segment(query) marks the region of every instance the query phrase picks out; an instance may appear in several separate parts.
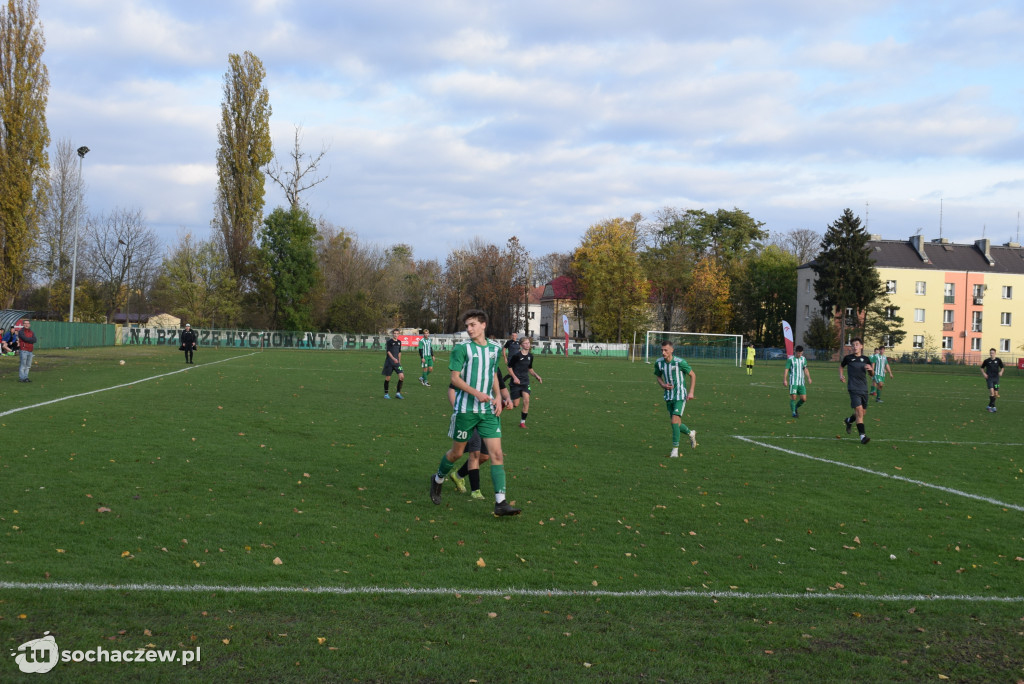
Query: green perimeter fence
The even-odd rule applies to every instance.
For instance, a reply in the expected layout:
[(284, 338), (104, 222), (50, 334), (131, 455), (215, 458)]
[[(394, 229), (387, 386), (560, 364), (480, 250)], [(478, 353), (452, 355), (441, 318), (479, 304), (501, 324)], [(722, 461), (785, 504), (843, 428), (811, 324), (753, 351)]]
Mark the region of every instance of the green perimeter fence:
[(116, 335), (116, 326), (112, 324), (86, 323), (74, 323), (31, 320), (31, 327), (38, 340), (35, 346), (36, 350), (67, 348), (109, 346), (115, 345)]

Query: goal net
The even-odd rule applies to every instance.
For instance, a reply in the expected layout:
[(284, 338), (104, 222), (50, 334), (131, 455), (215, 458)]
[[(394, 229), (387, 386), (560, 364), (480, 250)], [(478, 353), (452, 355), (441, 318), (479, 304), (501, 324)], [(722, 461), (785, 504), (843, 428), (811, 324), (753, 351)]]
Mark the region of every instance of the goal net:
[(672, 342), (676, 355), (690, 361), (713, 361), (731, 364), (738, 367), (742, 365), (743, 336), (739, 335), (696, 333), (665, 331), (647, 331), (643, 348), (640, 352), (645, 363), (651, 363), (661, 356), (661, 343), (666, 340)]

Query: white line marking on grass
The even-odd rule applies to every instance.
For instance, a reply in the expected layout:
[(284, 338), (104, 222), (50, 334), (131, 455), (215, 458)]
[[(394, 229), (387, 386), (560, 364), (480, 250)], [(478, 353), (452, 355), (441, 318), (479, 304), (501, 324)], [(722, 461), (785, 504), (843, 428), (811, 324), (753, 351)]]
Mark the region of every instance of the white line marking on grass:
[(811, 460), (852, 469), (865, 473), (938, 490), (955, 495), (996, 505), (1024, 513), (1024, 506), (1002, 502), (991, 498), (917, 480), (874, 470), (842, 462), (813, 456), (762, 442), (758, 442), (751, 438), (743, 436), (734, 436), (736, 439)]
[[(1024, 446), (1024, 443), (985, 442), (947, 440), (920, 440), (877, 438), (872, 438), (871, 442), (893, 442), (917, 444), (938, 444), (954, 446), (970, 446), (974, 445), (993, 446), (1010, 446), (1015, 447)], [(743, 436), (750, 439), (782, 439), (805, 440), (822, 440), (835, 441), (836, 437), (805, 436), (799, 435), (766, 435), (762, 436)]]
[(858, 593), (803, 593), (690, 590), (644, 590), (630, 591), (543, 589), (482, 589), (470, 588), (350, 587), (328, 586), (299, 587), (281, 586), (211, 585), (127, 584), (13, 582), (0, 582), (0, 590), (47, 590), (93, 592), (119, 591), (124, 592), (263, 594), (377, 595), (414, 596), (418, 595), (447, 596), (458, 594), (473, 596), (573, 597), (632, 598), (705, 598), (813, 600), (852, 600), (888, 602), (945, 601), (987, 603), (1024, 603), (1024, 596), (988, 596), (921, 594), (885, 594), (877, 595)]
[(68, 400), (87, 396), (115, 389), (122, 388), (149, 381), (200, 368), (254, 355), (260, 352), (252, 352), (252, 353), (220, 360), (194, 365), (189, 367), (166, 373), (135, 380), (122, 384), (58, 398), (32, 405), (11, 409), (0, 413), (0, 417), (31, 409), (40, 407)]

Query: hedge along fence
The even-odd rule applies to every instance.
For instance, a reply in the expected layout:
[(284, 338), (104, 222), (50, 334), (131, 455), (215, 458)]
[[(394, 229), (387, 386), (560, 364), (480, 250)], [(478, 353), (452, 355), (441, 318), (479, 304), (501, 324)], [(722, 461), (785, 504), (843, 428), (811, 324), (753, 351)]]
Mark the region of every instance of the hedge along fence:
[(35, 350), (66, 348), (111, 346), (115, 345), (116, 335), (116, 326), (112, 324), (46, 321), (37, 321), (30, 318), (31, 328), (39, 341), (35, 345)]
[[(385, 341), (390, 337), (384, 334), (362, 334), (322, 332), (194, 329), (198, 336), (198, 346), (232, 349), (287, 349), (337, 351), (376, 351), (383, 354)], [(180, 328), (133, 328), (129, 331), (121, 329), (119, 343), (127, 345), (157, 345), (180, 346)], [(569, 357), (603, 357), (628, 358), (628, 344), (613, 344), (587, 343), (570, 341), (568, 352)], [(534, 355), (565, 355), (564, 341), (552, 340), (534, 343), (533, 350)], [(430, 335), (437, 352), (449, 352), (456, 343), (467, 340), (466, 335)], [(404, 351), (415, 351), (421, 335), (399, 335)]]

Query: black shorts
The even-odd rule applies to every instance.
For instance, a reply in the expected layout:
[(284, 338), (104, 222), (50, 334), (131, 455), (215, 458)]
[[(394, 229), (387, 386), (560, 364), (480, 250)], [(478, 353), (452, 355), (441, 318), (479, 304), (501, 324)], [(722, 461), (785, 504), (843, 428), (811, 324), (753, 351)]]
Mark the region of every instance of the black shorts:
[(987, 387), (990, 389), (999, 390), (999, 382), (1000, 378), (998, 377), (992, 378), (994, 377), (987, 377)]
[(394, 373), (404, 373), (401, 364), (395, 364), (388, 360), (385, 365), (382, 371), (382, 375), (386, 376), (390, 376)]
[(851, 408), (855, 409), (861, 407), (866, 409), (868, 404), (868, 397), (867, 393), (855, 392), (850, 392)]
[(509, 391), (510, 399), (514, 401), (520, 398), (524, 394), (530, 394), (530, 388), (529, 384), (522, 385), (513, 383), (509, 385)]
[(478, 430), (474, 428), (466, 445), (464, 453), (470, 453), (479, 451), (482, 454), (489, 455), (486, 444), (481, 437)]

